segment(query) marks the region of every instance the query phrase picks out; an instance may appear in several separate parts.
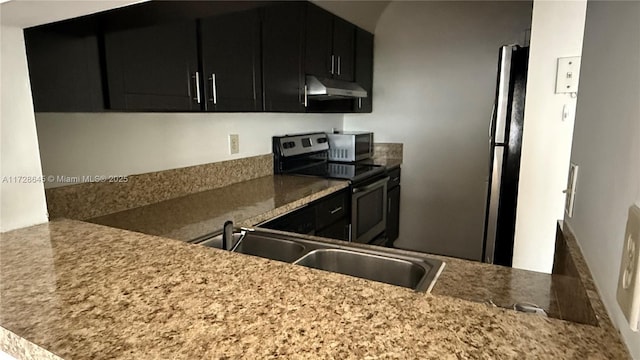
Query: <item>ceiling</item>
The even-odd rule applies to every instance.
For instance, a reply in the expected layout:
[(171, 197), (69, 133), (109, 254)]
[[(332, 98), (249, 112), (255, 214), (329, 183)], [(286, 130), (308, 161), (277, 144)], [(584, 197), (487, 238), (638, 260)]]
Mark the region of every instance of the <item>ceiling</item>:
[(75, 0), (13, 0), (0, 3), (0, 13), (2, 25), (24, 28), (76, 17), (142, 2), (148, 0), (95, 0), (89, 1)]
[[(24, 28), (35, 26), (94, 13), (146, 1), (148, 0), (95, 0), (89, 1), (81, 0), (0, 0), (0, 13), (2, 25)], [(341, 17), (369, 31), (374, 32), (378, 19), (390, 1), (317, 0), (312, 0), (316, 4)]]

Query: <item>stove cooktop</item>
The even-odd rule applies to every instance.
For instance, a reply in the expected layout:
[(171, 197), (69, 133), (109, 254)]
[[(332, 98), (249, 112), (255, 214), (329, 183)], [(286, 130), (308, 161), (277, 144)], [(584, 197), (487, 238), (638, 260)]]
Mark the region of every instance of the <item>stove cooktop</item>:
[(348, 180), (353, 182), (357, 182), (364, 179), (368, 179), (377, 175), (384, 173), (385, 169), (383, 166), (367, 164), (330, 162), (324, 162), (315, 165), (297, 170), (295, 173), (303, 175), (315, 176), (327, 178)]

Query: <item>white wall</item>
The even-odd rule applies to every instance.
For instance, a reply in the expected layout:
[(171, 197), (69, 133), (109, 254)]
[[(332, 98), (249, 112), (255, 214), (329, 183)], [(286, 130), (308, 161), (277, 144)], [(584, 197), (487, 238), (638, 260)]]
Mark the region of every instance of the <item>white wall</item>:
[(1, 30), (1, 58), (0, 81), (1, 85), (0, 142), (0, 233), (18, 228), (45, 222), (48, 220), (43, 186), (41, 182), (27, 183), (23, 181), (15, 182), (15, 176), (42, 176), (31, 94), (22, 29), (2, 25)]
[(523, 134), (522, 153), (513, 262), (513, 266), (517, 268), (550, 273), (552, 269), (555, 247), (555, 238), (557, 221), (563, 218), (565, 197), (562, 191), (566, 188), (574, 120), (573, 115), (563, 121), (562, 116), (563, 104), (575, 108), (575, 100), (567, 94), (555, 94), (557, 57), (577, 56), (581, 55), (586, 7), (586, 0), (579, 1), (535, 1), (533, 8), (530, 53)]
[(322, 0), (311, 0), (317, 5), (336, 15), (345, 19), (372, 33), (374, 33), (379, 17), (390, 2), (389, 0), (376, 0), (370, 1), (366, 0), (350, 1)]
[[(44, 174), (48, 176), (127, 175), (170, 169), (271, 153), (271, 136), (312, 131), (329, 131), (333, 128), (341, 129), (343, 116), (338, 114), (222, 113), (218, 114), (196, 113), (37, 113), (36, 120)], [(238, 134), (240, 141), (240, 154), (229, 155), (228, 134)], [(69, 185), (64, 183), (59, 184), (47, 183), (47, 187)]]
[(532, 2), (479, 2), (433, 1), (419, 2), (390, 2), (380, 18), (375, 33), (374, 78), (374, 108), (371, 114), (345, 114), (345, 130), (373, 130), (379, 142), (404, 142), (404, 162), (402, 172), (401, 213), (400, 236), (395, 246), (448, 255), (448, 248), (455, 247), (457, 253), (470, 257), (481, 252), (489, 153), (488, 128), (494, 99), (499, 46), (524, 41), (524, 31), (530, 27)]
[(589, 1), (588, 5), (578, 103), (571, 161), (580, 165), (573, 218), (565, 219), (574, 231), (606, 307), (614, 323), (620, 330), (633, 358), (640, 359), (640, 334), (631, 332), (615, 298), (618, 275), (628, 209), (634, 202), (640, 206), (640, 2)]

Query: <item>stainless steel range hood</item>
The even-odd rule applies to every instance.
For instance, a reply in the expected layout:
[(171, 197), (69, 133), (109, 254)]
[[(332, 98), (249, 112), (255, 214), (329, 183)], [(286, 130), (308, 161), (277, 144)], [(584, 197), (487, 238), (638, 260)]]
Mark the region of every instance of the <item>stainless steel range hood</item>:
[(317, 100), (349, 99), (358, 98), (365, 98), (368, 96), (367, 91), (355, 82), (350, 82), (334, 79), (318, 78), (307, 74), (306, 78), (307, 94), (310, 99)]

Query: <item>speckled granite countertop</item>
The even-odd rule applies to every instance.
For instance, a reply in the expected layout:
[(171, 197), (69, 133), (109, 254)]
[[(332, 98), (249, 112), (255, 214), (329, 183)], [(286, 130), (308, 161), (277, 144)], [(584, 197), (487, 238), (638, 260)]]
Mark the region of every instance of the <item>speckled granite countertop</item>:
[(217, 189), (200, 192), (88, 220), (90, 222), (143, 233), (187, 241), (221, 230), (222, 226), (226, 220), (232, 220), (237, 226), (251, 226), (280, 215), (344, 188), (348, 187), (348, 182), (301, 176), (271, 175), (251, 180), (241, 182)]
[(41, 357), (79, 359), (311, 358), (486, 359), (625, 359), (629, 356), (616, 334), (602, 328), (524, 314), (440, 295), (420, 293), (394, 286), (152, 236), (78, 221), (62, 220), (2, 234), (0, 244), (0, 349), (21, 358), (41, 348)]

